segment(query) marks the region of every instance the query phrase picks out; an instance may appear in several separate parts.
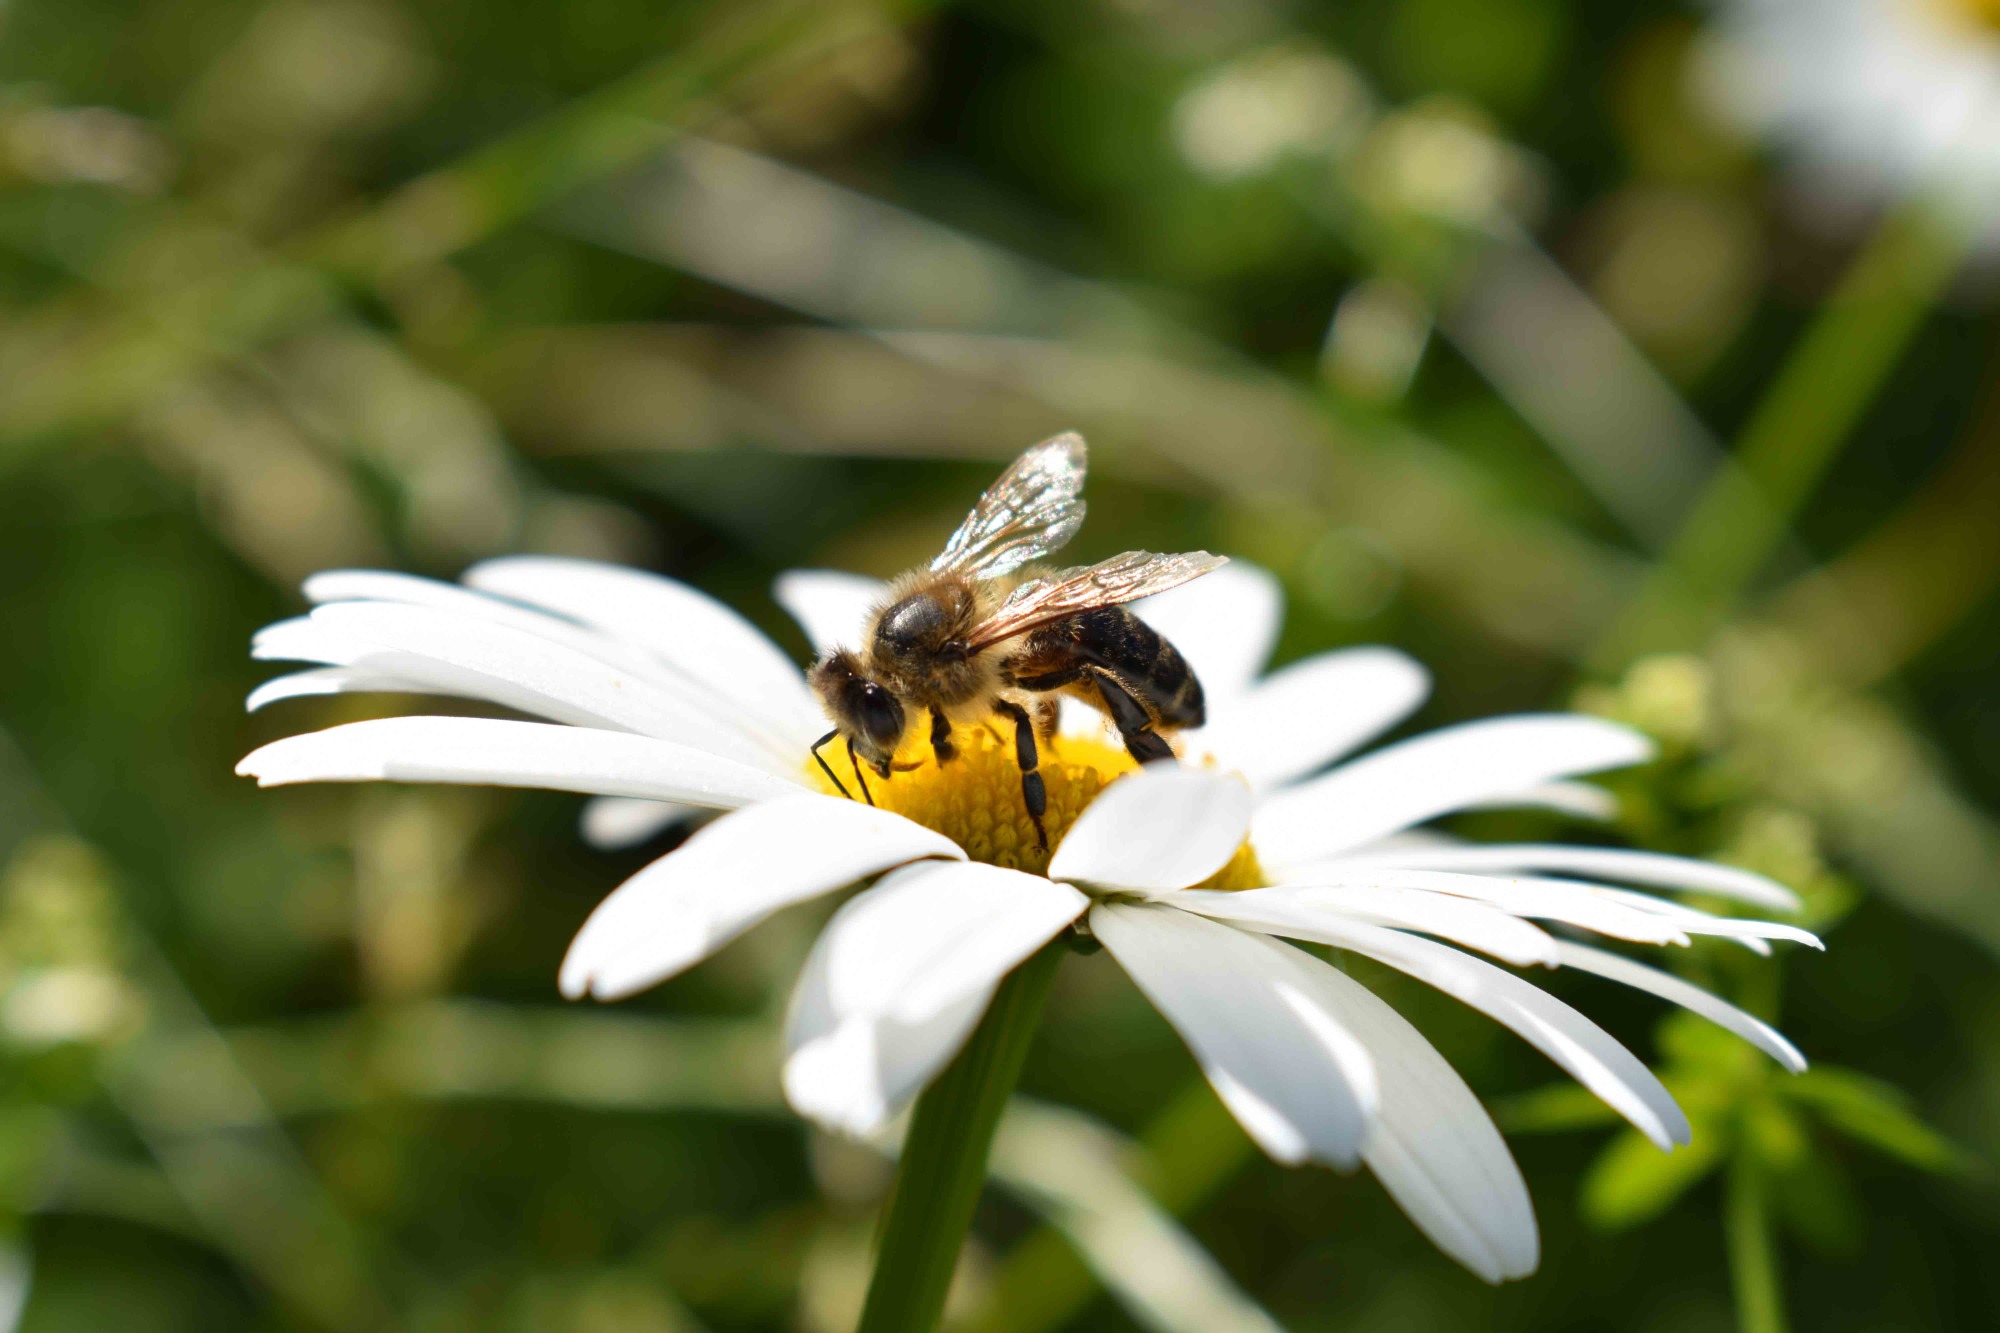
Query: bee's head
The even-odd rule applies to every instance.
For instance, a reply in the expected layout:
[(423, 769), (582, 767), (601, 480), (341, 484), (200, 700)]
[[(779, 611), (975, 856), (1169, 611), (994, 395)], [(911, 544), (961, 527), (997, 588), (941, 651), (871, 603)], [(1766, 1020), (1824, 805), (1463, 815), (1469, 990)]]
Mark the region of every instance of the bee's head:
[(886, 778), (905, 729), (905, 714), (902, 704), (888, 689), (864, 676), (853, 653), (840, 649), (821, 660), (810, 673), (810, 684), (826, 712), (841, 734), (853, 743), (858, 754)]

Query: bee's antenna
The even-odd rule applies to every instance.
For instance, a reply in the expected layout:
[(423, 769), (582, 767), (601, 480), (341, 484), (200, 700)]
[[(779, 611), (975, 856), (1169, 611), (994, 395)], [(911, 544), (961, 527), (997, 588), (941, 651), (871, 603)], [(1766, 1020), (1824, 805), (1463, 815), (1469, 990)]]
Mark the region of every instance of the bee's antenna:
[(855, 745), (851, 736), (847, 741), (846, 748), (851, 766), (867, 802), (871, 807), (875, 804), (860, 763), (856, 758)]
[[(820, 748), (840, 734), (837, 728), (814, 742), (810, 748), (811, 754), (822, 770), (839, 791), (841, 796), (851, 800), (851, 795), (820, 753)], [(850, 741), (850, 755), (852, 749)]]

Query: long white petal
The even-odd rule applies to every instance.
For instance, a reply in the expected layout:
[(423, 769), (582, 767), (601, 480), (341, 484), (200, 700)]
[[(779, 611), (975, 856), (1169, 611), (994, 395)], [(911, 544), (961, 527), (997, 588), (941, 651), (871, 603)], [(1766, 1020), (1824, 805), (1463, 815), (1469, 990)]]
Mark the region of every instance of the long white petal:
[(1363, 1159), (1411, 1219), (1445, 1252), (1490, 1283), (1522, 1277), (1534, 1271), (1540, 1258), (1537, 1226), (1525, 1181), (1503, 1139), (1475, 1095), (1428, 1040), (1393, 1008), (1355, 980), (1333, 968), (1316, 971), (1320, 1000), (1368, 1050), (1377, 1072), (1379, 1099), (1375, 1125), (1363, 1150)]
[(292, 783), (373, 781), (435, 782), (541, 788), (679, 802), (713, 808), (730, 808), (798, 794), (801, 786), (763, 770), (676, 743), (625, 733), (531, 722), (457, 717), (402, 717), (353, 723), (282, 739), (250, 753), (235, 770), (267, 787)]
[(815, 964), (824, 970), (828, 1007), (835, 1018), (892, 1016), (916, 1022), (971, 991), (987, 989), (1089, 907), (1089, 900), (1074, 888), (1035, 875), (985, 864), (953, 861), (907, 865), (845, 903), (823, 931), (815, 947)]
[(296, 672), (267, 681), (252, 691), (246, 699), (246, 711), (255, 712), (272, 703), (299, 697), (318, 697), (349, 693), (403, 693), (437, 695), (446, 691), (390, 674), (359, 667), (329, 666)]
[(252, 637), (251, 657), (256, 660), (310, 662), (333, 666), (350, 665), (376, 649), (371, 643), (338, 633), (323, 623), (314, 621), (310, 616), (299, 616), (261, 627)]
[(889, 585), (884, 581), (835, 570), (793, 570), (780, 574), (773, 587), (774, 598), (803, 628), (817, 653), (822, 655), (840, 647), (858, 648), (867, 613), (885, 596)]
[(1556, 966), (1555, 939), (1528, 921), (1473, 900), (1394, 886), (1281, 886), (1249, 890), (1232, 895), (1231, 920), (1257, 921), (1261, 927), (1284, 933), (1280, 926), (1307, 926), (1327, 915), (1433, 935), (1491, 955), (1516, 965)]
[(1132, 609), (1180, 650), (1194, 670), (1217, 713), (1227, 711), (1248, 694), (1269, 657), (1282, 621), (1282, 589), (1273, 574), (1249, 562), (1238, 559), (1200, 578), (1134, 604)]
[(1764, 876), (1733, 866), (1652, 852), (1549, 844), (1515, 844), (1484, 846), (1434, 846), (1359, 853), (1347, 863), (1390, 864), (1453, 871), (1540, 871), (1581, 875), (1655, 887), (1702, 892), (1785, 911), (1796, 911), (1802, 906), (1797, 895), (1783, 885)]
[(1544, 782), (1637, 763), (1651, 756), (1652, 746), (1640, 733), (1600, 719), (1579, 715), (1528, 715), (1463, 724), (1396, 744), (1267, 798), (1257, 814), (1255, 842), (1266, 863), (1287, 869), (1355, 847), (1480, 801), (1523, 791)]
[(889, 1017), (873, 1022), (834, 1023), (824, 1006), (821, 977), (809, 965), (794, 995), (788, 1031), (793, 1048), (784, 1065), (782, 1081), (787, 1101), (797, 1112), (831, 1131), (862, 1138), (880, 1131), (961, 1048), (992, 998), (993, 987), (965, 996), (913, 1025)]
[(1350, 1168), (1357, 1161), (1376, 1106), (1376, 1079), (1366, 1050), (1331, 1017), (1316, 997), (1309, 970), (1327, 965), (1296, 950), (1163, 905), (1100, 903), (1091, 909), (1090, 928), (1188, 1044), (1212, 1086), (1251, 1137), (1277, 1161), (1294, 1164), (1310, 1159)]
[(1680, 978), (1607, 951), (1565, 941), (1558, 944), (1562, 965), (1592, 973), (1657, 995), (1706, 1018), (1752, 1043), (1794, 1073), (1803, 1071), (1808, 1063), (1800, 1051), (1775, 1028), (1715, 995)]
[(1241, 846), (1249, 829), (1252, 798), (1248, 788), (1237, 778), (1161, 762), (1110, 784), (1074, 823), (1054, 853), (1049, 869), (1050, 878), (1140, 890), (1172, 890), (1199, 883), (1222, 868)]
[(1593, 884), (1588, 886), (1592, 892), (1606, 899), (1669, 918), (1688, 934), (1718, 936), (1748, 942), (1781, 939), (1824, 951), (1824, 943), (1815, 934), (1788, 923), (1718, 916), (1640, 891)]
[(600, 850), (613, 851), (634, 847), (695, 816), (700, 808), (682, 804), (606, 796), (587, 801), (581, 816), (580, 830), (585, 841)]
[(1590, 783), (1574, 781), (1560, 781), (1541, 784), (1525, 791), (1487, 799), (1470, 805), (1466, 809), (1495, 809), (1499, 810), (1542, 809), (1584, 820), (1602, 822), (1615, 819), (1619, 811), (1619, 801), (1612, 792)]
[(1684, 945), (1690, 943), (1683, 919), (1626, 905), (1581, 882), (1528, 877), (1506, 877), (1420, 870), (1385, 868), (1346, 871), (1328, 877), (1328, 882), (1367, 891), (1378, 887), (1394, 887), (1482, 901), (1516, 916), (1555, 921), (1638, 943)]
[[(654, 683), (664, 683), (666, 676), (661, 664), (629, 642), (596, 631), (576, 621), (458, 585), (399, 572), (368, 570), (335, 570), (316, 573), (304, 581), (303, 593), (318, 606), (347, 601), (378, 602), (425, 608), (500, 625), (557, 643)], [(326, 617), (311, 617), (312, 622), (324, 626), (330, 623)]]
[[(1641, 1061), (1584, 1015), (1530, 983), (1459, 950), (1420, 937), (1328, 915), (1307, 929), (1288, 925), (1282, 933), (1353, 950), (1423, 980), (1491, 1016), (1538, 1047), (1662, 1148), (1689, 1141), (1688, 1122), (1673, 1098)], [(1175, 903), (1223, 920), (1231, 920), (1233, 894), (1199, 891), (1176, 896)], [(1246, 927), (1267, 929), (1254, 920), (1245, 920)]]
[(777, 750), (717, 716), (699, 703), (570, 646), (520, 628), (437, 608), (380, 602), (341, 602), (318, 607), (311, 618), (338, 636), (368, 642), (373, 650), (352, 664), (579, 726), (609, 727), (694, 745), (746, 762), (780, 767), (784, 761)]
[(1421, 703), (1431, 688), (1428, 672), (1409, 656), (1389, 648), (1367, 647), (1329, 652), (1288, 665), (1255, 684), (1238, 703), (1216, 702), (1210, 708), (1210, 723), (1198, 735), (1198, 744), (1260, 788), (1273, 787), (1315, 771), (1397, 724)]
[(795, 745), (810, 741), (817, 714), (798, 666), (760, 630), (723, 602), (680, 582), (644, 571), (580, 559), (520, 556), (486, 561), (472, 567), (463, 577), (470, 586), (559, 613), (636, 646), (689, 679), (721, 695), (768, 724)]
[(714, 822), (619, 886), (590, 916), (570, 946), (559, 975), (560, 988), (568, 997), (618, 998), (668, 978), (696, 962), (777, 910), (830, 892), (894, 866), (929, 857), (962, 858), (964, 853), (947, 838), (890, 812), (833, 797), (799, 794), (739, 810)]
[(913, 865), (892, 873), (842, 906), (821, 934), (795, 993), (788, 1024), (787, 1096), (797, 1110), (847, 1133), (872, 1132), (953, 1056), (1001, 978), (1086, 909), (1089, 901), (1074, 889), (1031, 875), (986, 865), (953, 862)]

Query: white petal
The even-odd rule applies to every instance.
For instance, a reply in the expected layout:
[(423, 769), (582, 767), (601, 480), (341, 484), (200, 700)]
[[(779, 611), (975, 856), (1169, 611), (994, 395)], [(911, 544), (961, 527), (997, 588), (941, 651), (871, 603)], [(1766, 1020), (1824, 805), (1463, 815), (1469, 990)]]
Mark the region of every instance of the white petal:
[(1476, 900), (1517, 916), (1556, 921), (1639, 943), (1683, 945), (1690, 943), (1682, 920), (1621, 903), (1588, 885), (1572, 881), (1523, 877), (1504, 877), (1444, 872), (1380, 868), (1343, 871), (1325, 881), (1365, 890), (1390, 886)]
[(316, 622), (309, 616), (293, 618), (262, 627), (252, 637), (251, 655), (255, 660), (315, 662), (333, 666), (350, 665), (376, 647), (369, 642), (338, 633), (323, 623)]
[(1607, 789), (1585, 782), (1563, 781), (1542, 784), (1524, 791), (1472, 803), (1467, 809), (1543, 809), (1578, 819), (1602, 822), (1615, 819), (1619, 811), (1618, 798)]
[[(337, 570), (320, 572), (306, 579), (302, 589), (310, 601), (323, 605), (346, 601), (379, 602), (427, 608), (515, 629), (574, 650), (620, 670), (666, 686), (674, 683), (662, 663), (628, 642), (598, 632), (574, 621), (453, 584), (403, 573), (368, 570)], [(314, 616), (313, 624), (329, 625), (328, 617)]]
[(833, 797), (800, 794), (743, 809), (714, 822), (619, 886), (590, 916), (572, 943), (561, 968), (560, 987), (568, 997), (618, 998), (668, 978), (696, 962), (777, 910), (830, 892), (891, 867), (927, 857), (962, 858), (963, 853), (945, 837), (890, 812)]
[(1380, 1096), (1375, 1122), (1362, 1158), (1405, 1212), (1442, 1250), (1490, 1283), (1533, 1273), (1540, 1259), (1537, 1227), (1525, 1180), (1496, 1127), (1468, 1086), (1416, 1028), (1367, 988), (1334, 968), (1317, 971), (1320, 1000), (1368, 1050), (1376, 1070)]
[(889, 586), (884, 581), (834, 570), (793, 570), (780, 574), (773, 587), (774, 598), (803, 628), (817, 653), (823, 655), (839, 647), (857, 648), (868, 612), (884, 598)]
[(695, 816), (700, 808), (683, 804), (615, 797), (598, 797), (586, 803), (581, 816), (580, 831), (588, 844), (601, 850), (614, 851), (634, 847)]
[(836, 1020), (890, 1016), (914, 1023), (972, 991), (987, 989), (1084, 911), (1089, 900), (1075, 889), (1034, 875), (985, 864), (953, 862), (911, 865), (889, 875), (842, 906), (815, 944), (815, 965), (825, 972), (827, 1005)]
[(1751, 1042), (1794, 1073), (1803, 1071), (1808, 1063), (1800, 1051), (1772, 1026), (1705, 990), (1668, 973), (1644, 965), (1610, 952), (1566, 941), (1558, 944), (1562, 965), (1594, 974), (1649, 992), (1692, 1011)]
[(1488, 846), (1434, 846), (1359, 853), (1348, 863), (1391, 864), (1446, 870), (1481, 871), (1535, 870), (1582, 875), (1655, 887), (1697, 891), (1791, 912), (1802, 906), (1796, 894), (1774, 880), (1737, 867), (1651, 852), (1548, 844), (1519, 844)]
[(1388, 648), (1366, 647), (1326, 653), (1288, 665), (1253, 686), (1235, 705), (1212, 704), (1209, 725), (1196, 734), (1196, 742), (1214, 754), (1223, 766), (1241, 772), (1257, 787), (1272, 787), (1313, 772), (1400, 722), (1422, 702), (1431, 687), (1428, 673), (1409, 656)]
[(890, 1116), (954, 1055), (1003, 976), (1083, 912), (1089, 901), (1072, 888), (1019, 872), (981, 864), (934, 863), (905, 867), (844, 904), (821, 934), (794, 996), (788, 1027), (787, 1095), (796, 1109), (848, 1133), (868, 1133)]
[(1555, 940), (1541, 929), (1520, 918), (1472, 900), (1399, 887), (1306, 886), (1286, 885), (1233, 893), (1228, 911), (1211, 913), (1285, 934), (1284, 926), (1307, 926), (1327, 915), (1434, 935), (1486, 953), (1516, 965), (1556, 965)]
[(1201, 882), (1227, 864), (1247, 836), (1253, 797), (1241, 779), (1163, 761), (1110, 784), (1076, 820), (1055, 851), (1049, 867), (1050, 878), (1139, 890), (1174, 890)]
[(1267, 798), (1257, 813), (1254, 841), (1266, 863), (1288, 868), (1353, 848), (1476, 802), (1521, 791), (1547, 781), (1637, 763), (1651, 756), (1652, 745), (1639, 733), (1603, 720), (1580, 715), (1528, 715), (1464, 724), (1396, 744)]
[(540, 788), (680, 802), (714, 808), (729, 808), (800, 793), (800, 785), (756, 768), (675, 743), (619, 732), (518, 721), (452, 717), (402, 717), (353, 723), (279, 740), (250, 753), (235, 770), (268, 786), (305, 782), (440, 782)]
[(636, 646), (686, 678), (720, 694), (775, 729), (794, 745), (810, 742), (818, 715), (798, 666), (760, 630), (726, 604), (688, 585), (648, 572), (588, 560), (525, 556), (490, 560), (474, 566), (464, 574), (467, 585), (559, 613)]
[(1132, 609), (1174, 644), (1192, 666), (1211, 704), (1219, 711), (1227, 710), (1247, 694), (1270, 656), (1282, 621), (1283, 597), (1278, 580), (1267, 571), (1247, 561), (1234, 559), (1227, 565), (1179, 587), (1134, 603)]
[(311, 618), (341, 638), (367, 642), (372, 649), (352, 664), (575, 725), (615, 728), (690, 744), (745, 762), (785, 768), (788, 758), (802, 765), (803, 759), (749, 734), (697, 700), (672, 693), (652, 681), (562, 643), (516, 627), (435, 608), (380, 602), (341, 602), (318, 607)]
[(1736, 939), (1746, 943), (1782, 939), (1824, 951), (1824, 943), (1814, 934), (1792, 924), (1715, 915), (1643, 892), (1602, 885), (1589, 885), (1590, 890), (1601, 897), (1643, 911), (1665, 916), (1690, 935), (1709, 935)]
[(320, 667), (275, 678), (260, 685), (246, 699), (246, 711), (254, 712), (272, 703), (292, 698), (328, 696), (347, 693), (374, 692), (423, 694), (440, 694), (446, 692), (390, 674), (354, 667)]
[(835, 1132), (856, 1137), (872, 1136), (882, 1129), (963, 1046), (993, 996), (993, 987), (967, 995), (917, 1024), (907, 1024), (891, 1018), (870, 1022), (835, 1023), (825, 1009), (819, 976), (809, 966), (795, 992), (788, 1030), (794, 1048), (784, 1064), (782, 1081), (787, 1101), (798, 1113)]
[(1366, 1052), (1317, 1001), (1311, 969), (1327, 965), (1297, 950), (1164, 906), (1100, 903), (1091, 909), (1090, 928), (1189, 1045), (1213, 1087), (1250, 1136), (1276, 1160), (1294, 1164), (1310, 1159), (1350, 1168), (1358, 1159), (1376, 1104), (1375, 1077)]
[[(1639, 1059), (1580, 1012), (1524, 980), (1458, 950), (1409, 934), (1330, 916), (1314, 923), (1311, 932), (1287, 926), (1284, 933), (1352, 950), (1410, 974), (1483, 1011), (1534, 1044), (1662, 1148), (1689, 1141), (1688, 1122), (1669, 1093)], [(1177, 897), (1188, 909), (1228, 919), (1229, 900), (1240, 895), (1203, 891)]]

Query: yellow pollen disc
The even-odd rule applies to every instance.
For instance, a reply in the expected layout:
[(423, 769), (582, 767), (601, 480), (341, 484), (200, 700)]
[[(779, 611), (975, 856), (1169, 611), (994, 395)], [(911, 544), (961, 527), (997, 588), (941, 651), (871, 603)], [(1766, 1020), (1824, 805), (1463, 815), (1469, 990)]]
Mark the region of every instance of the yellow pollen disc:
[[(953, 839), (974, 861), (1045, 874), (1051, 854), (1041, 849), (1023, 801), (1022, 784), (1010, 728), (1004, 741), (986, 727), (957, 727), (952, 734), (957, 756), (940, 767), (926, 737), (905, 745), (896, 762), (915, 766), (882, 779), (870, 769), (857, 775), (839, 741), (820, 750), (852, 799), (862, 800), (862, 778), (876, 805), (895, 812)], [(1085, 808), (1111, 782), (1136, 770), (1136, 764), (1122, 749), (1092, 738), (1063, 736), (1041, 747), (1040, 771), (1048, 794), (1043, 823), (1053, 850)], [(1199, 887), (1236, 890), (1263, 883), (1254, 852), (1246, 840), (1224, 868)], [(817, 789), (831, 795), (839, 794), (814, 762), (808, 761), (808, 777)]]
[(1930, 0), (1930, 4), (1941, 4), (1949, 16), (1990, 30), (2000, 28), (2000, 0)]

